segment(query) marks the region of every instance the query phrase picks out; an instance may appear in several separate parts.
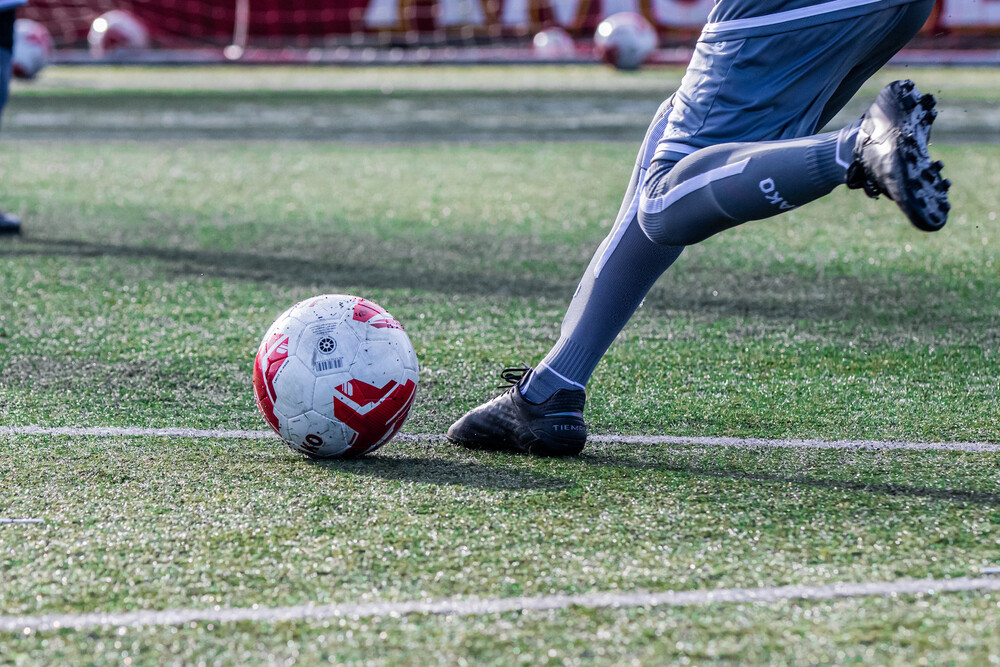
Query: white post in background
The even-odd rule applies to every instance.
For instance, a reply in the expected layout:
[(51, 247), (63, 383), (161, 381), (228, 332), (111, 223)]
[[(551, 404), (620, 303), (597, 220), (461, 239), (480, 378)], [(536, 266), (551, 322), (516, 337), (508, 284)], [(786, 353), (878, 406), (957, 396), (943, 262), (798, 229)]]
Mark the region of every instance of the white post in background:
[(226, 58), (230, 60), (237, 60), (241, 58), (246, 48), (248, 37), (249, 9), (249, 0), (236, 0), (234, 27), (234, 31), (232, 43), (224, 49), (223, 53)]

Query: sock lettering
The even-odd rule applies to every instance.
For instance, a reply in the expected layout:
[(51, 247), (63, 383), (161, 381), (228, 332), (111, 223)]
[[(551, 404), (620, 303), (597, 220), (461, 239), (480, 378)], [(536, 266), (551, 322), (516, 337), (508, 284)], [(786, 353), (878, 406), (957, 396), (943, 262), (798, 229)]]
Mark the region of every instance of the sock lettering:
[(781, 210), (790, 210), (796, 207), (783, 198), (776, 188), (773, 179), (768, 178), (759, 182), (759, 188), (764, 195), (768, 202), (776, 206)]

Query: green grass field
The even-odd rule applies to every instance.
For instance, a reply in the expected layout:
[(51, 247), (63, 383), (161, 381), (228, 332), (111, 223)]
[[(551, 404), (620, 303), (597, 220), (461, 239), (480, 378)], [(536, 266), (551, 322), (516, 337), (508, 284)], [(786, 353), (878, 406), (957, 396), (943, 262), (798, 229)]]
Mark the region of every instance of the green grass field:
[[(0, 207), (23, 215), (25, 235), (0, 239), (0, 427), (178, 427), (261, 430), (249, 380), (253, 355), (267, 325), (291, 303), (321, 292), (357, 293), (381, 303), (406, 326), (422, 364), (418, 398), (401, 440), (359, 461), (310, 462), (274, 439), (0, 435), (0, 518), (40, 518), (45, 524), (0, 524), (0, 616), (541, 596), (557, 594), (681, 591), (969, 577), (1000, 565), (1000, 456), (997, 452), (644, 444), (613, 437), (590, 443), (581, 458), (550, 460), (458, 450), (437, 437), (465, 410), (492, 396), (500, 368), (544, 356), (589, 256), (611, 226), (644, 126), (633, 141), (452, 142), (440, 130), (433, 141), (372, 144), (254, 137), (252, 142), (185, 137), (145, 141), (21, 135), (16, 124), (2, 147)], [(1000, 145), (935, 144), (952, 182), (953, 216), (945, 230), (932, 236), (912, 230), (892, 204), (843, 191), (775, 220), (752, 223), (688, 249), (657, 285), (597, 371), (588, 391), (587, 419), (594, 435), (1000, 443), (1000, 171)], [(974, 592), (698, 605), (366, 617), (0, 632), (0, 664), (239, 664), (251, 663), (492, 664), (766, 663), (985, 664), (1000, 662), (1000, 592)], [(129, 107), (145, 94), (125, 70), (54, 70), (87, 105)], [(517, 69), (442, 73), (442, 88), (531, 97), (537, 84), (500, 84), (559, 74)], [(594, 69), (594, 79), (572, 73), (573, 86), (600, 94), (649, 86), (656, 71), (623, 80)], [(990, 96), (992, 70), (936, 78), (960, 100)], [(171, 103), (197, 114), (210, 70), (200, 70), (194, 84), (172, 83)], [(280, 97), (280, 76), (252, 72), (234, 86)], [(375, 84), (345, 82), (314, 86), (348, 99)], [(14, 112), (50, 103), (44, 88), (14, 99)], [(433, 75), (422, 69), (412, 87), (433, 90)], [(284, 85), (305, 90), (301, 71)]]

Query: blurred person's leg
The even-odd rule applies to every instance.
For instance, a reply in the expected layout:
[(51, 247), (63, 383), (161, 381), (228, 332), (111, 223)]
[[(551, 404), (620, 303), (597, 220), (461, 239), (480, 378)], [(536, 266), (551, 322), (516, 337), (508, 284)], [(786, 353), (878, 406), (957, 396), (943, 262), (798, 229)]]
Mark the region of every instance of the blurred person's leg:
[[(14, 23), (17, 12), (13, 9), (0, 10), (0, 121), (2, 121), (2, 113), (7, 101), (11, 76)], [(15, 216), (7, 214), (0, 210), (0, 234), (15, 234), (20, 232), (20, 220)]]

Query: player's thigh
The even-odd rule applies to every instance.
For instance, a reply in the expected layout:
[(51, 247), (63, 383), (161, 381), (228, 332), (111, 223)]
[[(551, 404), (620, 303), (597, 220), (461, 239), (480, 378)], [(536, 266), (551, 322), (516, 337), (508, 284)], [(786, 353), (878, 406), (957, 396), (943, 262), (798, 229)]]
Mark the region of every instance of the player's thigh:
[[(912, 5), (903, 5), (867, 15), (771, 35), (719, 42), (700, 42), (674, 100), (670, 121), (660, 142), (660, 155), (675, 150), (682, 155), (704, 147), (721, 143), (785, 139), (814, 134), (835, 97), (849, 91), (849, 86), (860, 86), (863, 75), (869, 75), (901, 47), (912, 31), (900, 29), (901, 24), (910, 25), (919, 13)], [(923, 10), (925, 2), (916, 4)]]
[(917, 34), (926, 22), (932, 11), (936, 0), (922, 0), (896, 8), (895, 12), (886, 17), (886, 36), (872, 48), (870, 52), (848, 73), (829, 100), (820, 117), (817, 127), (822, 128), (845, 106), (867, 80), (879, 70)]

